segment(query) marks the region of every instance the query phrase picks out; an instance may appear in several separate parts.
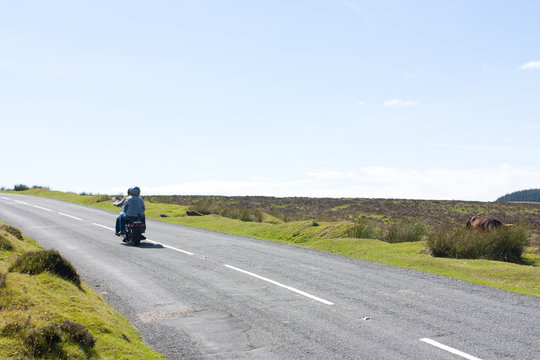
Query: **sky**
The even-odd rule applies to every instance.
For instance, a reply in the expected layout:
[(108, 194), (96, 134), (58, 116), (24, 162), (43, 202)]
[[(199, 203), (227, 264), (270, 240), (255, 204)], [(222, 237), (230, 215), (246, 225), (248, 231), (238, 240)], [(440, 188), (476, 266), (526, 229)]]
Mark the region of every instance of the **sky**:
[(11, 188), (16, 184), (47, 186), (54, 190), (116, 194), (138, 185), (144, 194), (227, 195), (393, 198), (491, 201), (513, 191), (540, 187), (540, 3), (536, 1), (460, 0), (434, 1), (358, 0), (264, 1), (252, 0), (100, 1), (24, 1), (0, 0), (0, 186)]

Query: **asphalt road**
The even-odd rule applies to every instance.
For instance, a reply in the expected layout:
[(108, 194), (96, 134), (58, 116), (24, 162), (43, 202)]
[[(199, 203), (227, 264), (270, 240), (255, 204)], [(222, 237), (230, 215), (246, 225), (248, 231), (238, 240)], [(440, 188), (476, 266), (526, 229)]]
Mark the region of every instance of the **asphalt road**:
[(0, 193), (0, 220), (17, 227), (44, 247), (57, 249), (76, 266), (84, 281), (98, 291), (119, 312), (130, 319), (141, 332), (146, 344), (173, 359), (540, 359), (540, 299), (419, 272), (248, 238), (227, 235), (148, 220), (147, 240), (140, 248), (125, 246), (113, 232), (116, 213), (46, 198)]

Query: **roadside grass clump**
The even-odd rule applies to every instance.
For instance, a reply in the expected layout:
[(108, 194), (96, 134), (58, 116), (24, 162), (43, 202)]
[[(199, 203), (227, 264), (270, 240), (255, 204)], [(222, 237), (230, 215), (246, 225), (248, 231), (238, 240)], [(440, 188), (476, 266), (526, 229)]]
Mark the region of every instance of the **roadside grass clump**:
[(423, 223), (410, 220), (403, 220), (390, 224), (389, 224), (382, 239), (384, 241), (390, 243), (395, 243), (412, 242), (421, 241), (427, 232), (425, 225)]
[(470, 259), (484, 259), (502, 261), (516, 263), (521, 263), (523, 252), (530, 242), (530, 235), (523, 225), (517, 225), (512, 227), (504, 227), (489, 231), (470, 229), (450, 229), (438, 228), (428, 234), (426, 242), (429, 252), (436, 257), (444, 257)]
[(11, 251), (13, 250), (13, 246), (10, 241), (10, 240), (6, 238), (1, 234), (0, 235), (0, 251)]
[(81, 347), (84, 352), (88, 354), (95, 345), (95, 339), (89, 332), (86, 326), (70, 320), (65, 320), (61, 323), (49, 323), (39, 327), (31, 324), (28, 320), (25, 324), (11, 323), (7, 324), (0, 332), (2, 336), (21, 337), (23, 342), (26, 355), (36, 357), (58, 358), (62, 359), (67, 357), (62, 345), (64, 345), (69, 342), (73, 343)]
[(76, 343), (84, 348), (91, 348), (95, 346), (95, 340), (91, 333), (88, 331), (87, 327), (83, 325), (70, 320), (64, 320), (59, 326), (62, 331), (67, 335), (70, 340)]
[(62, 334), (57, 324), (49, 324), (42, 327), (36, 328), (32, 330), (23, 336), (23, 341), (27, 355), (35, 357), (42, 357), (52, 355), (56, 358), (64, 358), (65, 355), (59, 345), (62, 340)]
[(2, 289), (6, 287), (7, 281), (7, 275), (8, 274), (0, 273), (0, 289)]
[(17, 238), (17, 239), (22, 241), (24, 239), (22, 233), (19, 229), (9, 225), (0, 225), (0, 229), (1, 229)]
[(39, 250), (25, 253), (17, 257), (12, 265), (9, 269), (9, 271), (36, 275), (46, 271), (54, 274), (77, 285), (80, 289), (81, 284), (80, 277), (73, 265), (60, 255), (58, 251), (54, 250)]
[(365, 239), (377, 239), (381, 237), (381, 229), (377, 224), (372, 221), (365, 219), (360, 219), (349, 229), (347, 233), (348, 237), (354, 238)]

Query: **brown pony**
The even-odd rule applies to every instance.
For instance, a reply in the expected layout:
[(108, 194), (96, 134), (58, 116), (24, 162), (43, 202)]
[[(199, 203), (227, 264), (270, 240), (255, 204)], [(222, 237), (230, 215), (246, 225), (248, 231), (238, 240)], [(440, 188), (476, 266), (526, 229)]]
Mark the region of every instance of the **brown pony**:
[(473, 215), (475, 216), (471, 216), (467, 222), (466, 227), (469, 229), (493, 230), (502, 226), (504, 226), (502, 222), (496, 219), (491, 217), (481, 216)]

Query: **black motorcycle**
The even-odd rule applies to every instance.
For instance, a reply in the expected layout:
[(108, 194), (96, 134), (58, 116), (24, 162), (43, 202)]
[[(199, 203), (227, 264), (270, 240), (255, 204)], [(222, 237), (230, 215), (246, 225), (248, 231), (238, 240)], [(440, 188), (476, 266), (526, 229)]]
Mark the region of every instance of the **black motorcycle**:
[(145, 225), (139, 218), (127, 217), (125, 227), (126, 231), (123, 237), (122, 241), (129, 245), (139, 246), (141, 241), (147, 238), (143, 235), (142, 235), (145, 230)]

